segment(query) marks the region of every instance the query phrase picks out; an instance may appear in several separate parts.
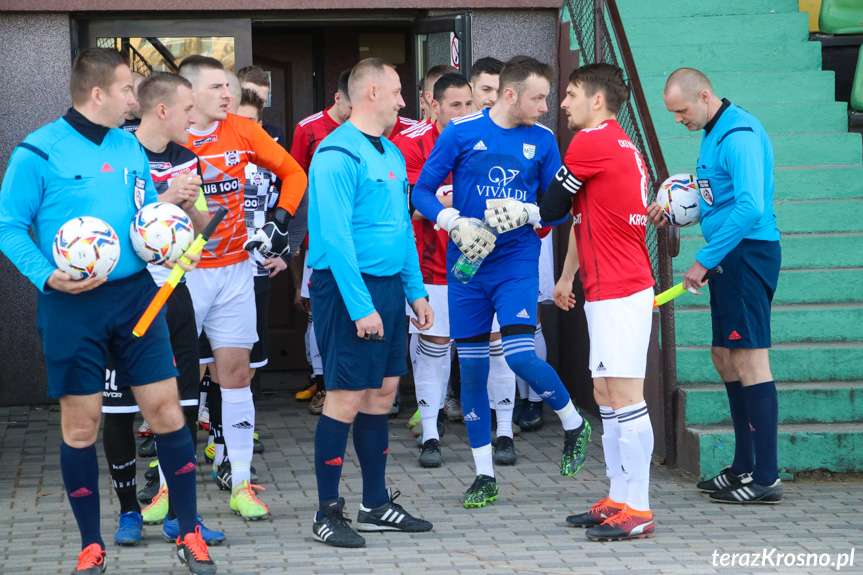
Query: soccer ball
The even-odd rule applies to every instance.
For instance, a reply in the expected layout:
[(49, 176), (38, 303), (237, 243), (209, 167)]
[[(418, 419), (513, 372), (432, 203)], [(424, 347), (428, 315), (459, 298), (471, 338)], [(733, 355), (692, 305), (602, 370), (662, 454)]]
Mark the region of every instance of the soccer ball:
[(176, 261), (189, 247), (194, 239), (194, 231), (192, 222), (180, 207), (170, 203), (158, 202), (144, 206), (138, 211), (133, 219), (130, 229), (130, 237), (132, 245), (137, 255), (150, 264), (158, 265), (168, 261)]
[(665, 180), (660, 187), (656, 196), (656, 201), (661, 208), (664, 216), (671, 224), (680, 227), (690, 226), (698, 222), (700, 218), (700, 194), (695, 177), (689, 174), (676, 174)]
[(106, 277), (114, 268), (120, 256), (120, 246), (119, 239), (114, 231), (106, 222), (94, 217), (78, 217), (67, 222), (58, 230), (53, 242), (53, 255), (55, 263), (60, 270), (69, 274), (75, 280)]

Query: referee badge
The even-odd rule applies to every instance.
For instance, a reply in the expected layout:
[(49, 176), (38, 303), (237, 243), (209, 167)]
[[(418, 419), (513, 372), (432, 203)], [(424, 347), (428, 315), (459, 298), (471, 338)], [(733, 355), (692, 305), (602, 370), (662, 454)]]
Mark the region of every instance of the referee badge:
[(523, 143), (523, 154), (526, 159), (530, 160), (535, 157), (536, 150), (536, 146), (532, 144)]
[(712, 192), (709, 181), (708, 179), (698, 179), (697, 184), (701, 195), (703, 199), (708, 205), (712, 206), (714, 202), (714, 198)]
[(141, 209), (144, 203), (145, 193), (145, 180), (136, 176), (134, 184), (134, 198), (136, 209)]

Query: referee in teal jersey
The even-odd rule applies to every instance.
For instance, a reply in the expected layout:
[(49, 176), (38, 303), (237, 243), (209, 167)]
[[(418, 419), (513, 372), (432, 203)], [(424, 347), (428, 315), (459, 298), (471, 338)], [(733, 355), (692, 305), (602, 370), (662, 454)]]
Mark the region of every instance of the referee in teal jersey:
[(342, 512), (345, 503), (338, 490), (349, 431), (353, 422), (354, 446), (362, 469), (363, 493), (357, 523), (358, 531), (394, 531), (419, 532), (432, 530), (432, 523), (411, 516), (394, 501), (399, 493), (386, 491), (385, 472), (388, 449), (388, 415), (401, 375), (407, 373), (407, 333), (404, 311), (405, 297), (416, 314), (415, 324), (421, 331), (432, 327), (433, 315), (422, 280), (408, 209), (408, 184), (404, 158), (396, 147), (381, 135), (395, 124), (400, 109), (404, 107), (399, 76), (391, 64), (374, 58), (361, 61), (352, 70), (348, 84), (353, 109), (351, 118), (325, 138), (316, 151), (309, 170), (309, 265), (313, 270), (310, 285), (311, 304), (315, 311), (316, 335), (326, 377), (327, 395), (315, 435), (315, 463), (319, 501), (313, 527), (313, 538), (336, 547), (364, 547), (365, 540), (348, 526)]
[[(777, 393), (769, 363), (771, 303), (777, 286), (781, 262), (780, 235), (773, 207), (774, 186), (772, 145), (762, 125), (755, 117), (728, 101), (717, 97), (708, 78), (697, 70), (681, 67), (668, 78), (664, 92), (664, 100), (668, 110), (691, 131), (704, 130), (697, 167), (701, 214), (700, 225), (707, 244), (696, 253), (696, 260), (684, 275), (683, 287), (698, 289), (706, 283), (701, 280), (709, 268), (721, 265), (724, 273), (709, 280), (713, 332), (712, 357), (715, 367), (725, 383), (735, 435), (734, 461), (717, 475), (697, 484), (699, 489), (710, 493), (711, 500), (719, 503), (776, 504), (783, 500), (777, 461), (778, 410)], [(665, 225), (659, 206), (655, 203), (647, 210), (655, 225)]]

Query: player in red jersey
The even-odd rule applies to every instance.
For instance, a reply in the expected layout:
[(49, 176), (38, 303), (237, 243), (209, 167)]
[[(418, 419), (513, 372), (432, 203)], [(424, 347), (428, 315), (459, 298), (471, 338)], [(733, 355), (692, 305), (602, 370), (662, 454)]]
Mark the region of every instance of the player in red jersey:
[[(421, 332), (411, 323), (410, 334), (419, 334), (414, 375), (419, 411), (423, 427), (423, 443), (418, 462), (424, 467), (437, 467), (441, 466), (440, 440), (438, 425), (439, 412), (442, 407), (450, 369), (450, 341), (448, 313), (446, 252), (449, 237), (445, 230), (436, 229), (435, 223), (426, 219), (417, 211), (413, 211), (413, 226), (422, 277), (436, 318), (435, 324), (431, 329)], [(395, 142), (405, 158), (408, 180), (411, 185), (416, 183), (438, 137), (451, 119), (468, 115), (472, 110), (472, 91), (469, 83), (459, 74), (449, 73), (443, 75), (435, 82), (430, 107), (436, 119), (434, 123), (422, 124), (398, 137)], [(437, 195), (444, 206), (452, 207), (452, 181), (449, 175), (437, 190)]]
[[(305, 388), (296, 393), (296, 399), (300, 401), (310, 401), (309, 410), (312, 414), (321, 415), (326, 394), (322, 362), (315, 335), (313, 318), (311, 310), (308, 286), (312, 269), (307, 267), (308, 251), (308, 235), (306, 234), (297, 256), (291, 261), (291, 270), (295, 288), (295, 305), (308, 315), (308, 325), (305, 338), (307, 358), (312, 367), (314, 377)], [(300, 121), (294, 131), (291, 154), (307, 174), (313, 156), (318, 146), (325, 137), (349, 119), (352, 109), (348, 93), (348, 81), (351, 70), (347, 69), (340, 73), (333, 105)], [(297, 214), (303, 214), (307, 209), (307, 193)]]
[(566, 98), (560, 107), (567, 113), (569, 129), (580, 130), (571, 141), (563, 165), (542, 200), (541, 217), (546, 221), (557, 220), (572, 210), (574, 223), (563, 271), (554, 291), (556, 304), (566, 311), (574, 306), (572, 284), (576, 268), (583, 284), (590, 341), (590, 366), (594, 383), (594, 394), (603, 419), (603, 448), (610, 485), (609, 495), (587, 512), (566, 518), (570, 525), (590, 528), (586, 535), (593, 540), (612, 540), (651, 537), (655, 527), (648, 500), (649, 476), (654, 439), (643, 390), (648, 345), (650, 336), (654, 280), (645, 241), (648, 197), (648, 174), (642, 157), (615, 118), (630, 93), (620, 68), (607, 64), (590, 64), (571, 72)]
[[(279, 257), (288, 249), (287, 225), (298, 207), (308, 180), (298, 164), (256, 123), (229, 113), (230, 97), (224, 68), (218, 60), (202, 56), (190, 56), (182, 61), (179, 72), (192, 83), (196, 101), (196, 120), (185, 146), (197, 154), (203, 168), (203, 191), (210, 209), (225, 205), (230, 210), (203, 250), (200, 274), (190, 274), (187, 280), (194, 304), (198, 332), (206, 331), (214, 356), (221, 387), (221, 416), (225, 444), (231, 464), (232, 477), (228, 483), (232, 488), (230, 500), (231, 511), (248, 519), (259, 519), (268, 516), (268, 508), (257, 499), (250, 480), (255, 414), (250, 384), (250, 351), (257, 338), (254, 287), (247, 249), (257, 249), (266, 257)], [(272, 171), (283, 181), (282, 190), (273, 221), (265, 223), (250, 239), (246, 231), (244, 203), (245, 167), (250, 162)], [(211, 421), (215, 418), (211, 407)]]

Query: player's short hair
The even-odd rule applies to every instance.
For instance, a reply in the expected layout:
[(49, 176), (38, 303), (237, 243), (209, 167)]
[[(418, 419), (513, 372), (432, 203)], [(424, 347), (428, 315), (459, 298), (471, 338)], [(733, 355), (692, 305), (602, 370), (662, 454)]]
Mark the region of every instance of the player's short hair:
[(663, 94), (667, 94), (674, 85), (678, 86), (681, 94), (690, 101), (696, 100), (700, 92), (704, 90), (713, 93), (713, 87), (706, 75), (697, 69), (689, 68), (679, 68), (670, 75), (666, 83)]
[(338, 79), (337, 88), (337, 92), (350, 101), (349, 92), (349, 80), (351, 73), (351, 69), (346, 69), (341, 72)]
[(469, 83), (461, 74), (448, 73), (443, 75), (435, 82), (433, 90), (433, 99), (439, 102), (441, 101), (447, 89), (454, 88), (470, 87)]
[(592, 63), (573, 70), (569, 77), (569, 83), (575, 86), (581, 86), (586, 96), (591, 97), (601, 90), (604, 95), (607, 109), (616, 115), (630, 96), (630, 89), (624, 78), (623, 70), (619, 67), (606, 63)]
[(244, 83), (250, 83), (259, 86), (270, 88), (270, 84), (269, 77), (263, 69), (257, 66), (247, 66), (240, 69), (236, 74), (241, 84)]
[(471, 80), (473, 83), (480, 74), (486, 74), (499, 76), (504, 66), (504, 62), (492, 57), (485, 57), (477, 60), (473, 65), (471, 71)]
[(231, 72), (225, 69), (225, 73), (229, 90), (236, 103), (240, 102), (242, 97), (242, 90), (241, 83), (237, 76)]
[(201, 71), (206, 69), (225, 70), (224, 65), (218, 60), (214, 58), (201, 55), (190, 55), (183, 59), (178, 69), (178, 74), (194, 83), (198, 75)]
[(253, 89), (243, 88), (240, 101), (240, 106), (253, 106), (257, 112), (257, 120), (260, 121), (265, 102)]
[(192, 90), (192, 85), (187, 79), (177, 75), (165, 72), (155, 72), (143, 80), (139, 86), (137, 95), (142, 115), (150, 112), (154, 110), (158, 104), (162, 103), (168, 106), (173, 105), (176, 99), (178, 86), (184, 86)]
[(435, 82), (443, 75), (452, 73), (456, 74), (460, 73), (458, 69), (452, 66), (451, 65), (440, 65), (434, 66), (427, 71), (423, 78), (420, 88), (420, 90), (423, 94), (427, 91), (432, 91)]
[(355, 65), (351, 70), (348, 82), (349, 99), (353, 101), (369, 78), (383, 73), (387, 67), (395, 70), (395, 66), (383, 59), (379, 58), (366, 58)]
[(519, 96), (524, 92), (525, 87), (525, 83), (529, 77), (536, 76), (547, 80), (549, 84), (553, 84), (554, 78), (553, 68), (549, 65), (541, 62), (531, 57), (522, 55), (513, 57), (505, 63), (499, 77), (499, 92), (502, 93), (505, 88), (513, 88)]
[(72, 66), (70, 86), (71, 97), (74, 104), (83, 104), (87, 102), (94, 87), (98, 87), (108, 92), (116, 79), (116, 68), (127, 63), (123, 56), (116, 50), (105, 48), (87, 48), (79, 53)]

